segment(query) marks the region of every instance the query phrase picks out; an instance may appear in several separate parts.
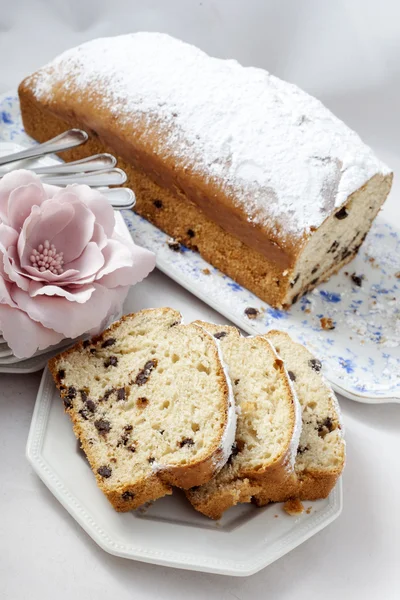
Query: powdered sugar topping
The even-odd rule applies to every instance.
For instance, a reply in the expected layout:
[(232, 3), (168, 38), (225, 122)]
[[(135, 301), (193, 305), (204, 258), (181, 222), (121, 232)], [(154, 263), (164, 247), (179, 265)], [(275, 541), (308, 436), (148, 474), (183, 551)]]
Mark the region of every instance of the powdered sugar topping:
[(36, 97), (42, 100), (51, 100), (52, 90), (61, 83), (67, 93), (78, 91), (115, 115), (118, 123), (134, 132), (136, 120), (146, 118), (149, 129), (159, 134), (160, 145), (153, 150), (164, 157), (172, 157), (177, 165), (191, 168), (208, 182), (217, 183), (246, 214), (247, 219), (283, 236), (300, 237), (311, 228), (317, 227), (355, 191), (377, 173), (388, 174), (390, 170), (379, 161), (361, 139), (318, 101), (291, 84), (282, 81), (262, 69), (243, 67), (235, 61), (212, 58), (196, 48), (163, 34), (153, 33), (139, 33), (110, 38), (97, 39), (66, 52), (33, 76)]

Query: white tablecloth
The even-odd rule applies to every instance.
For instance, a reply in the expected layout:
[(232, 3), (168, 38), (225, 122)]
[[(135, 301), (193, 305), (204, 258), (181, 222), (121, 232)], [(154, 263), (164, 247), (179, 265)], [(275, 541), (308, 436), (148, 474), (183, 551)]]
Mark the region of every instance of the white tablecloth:
[[(400, 592), (400, 460), (400, 407), (396, 405), (368, 406), (340, 398), (346, 426), (348, 457), (344, 478), (344, 510), (339, 520), (257, 575), (242, 579), (181, 571), (138, 563), (109, 556), (93, 542), (59, 504), (32, 471), (24, 456), (29, 425), (41, 373), (26, 376), (0, 375), (0, 600), (56, 600), (165, 599), (181, 600), (210, 598), (223, 600), (284, 599), (398, 599)], [(244, 63), (261, 66), (298, 84), (321, 99), (360, 134), (395, 170), (400, 171), (400, 120), (399, 116), (400, 68), (400, 3), (394, 1), (353, 0), (349, 2), (238, 0), (115, 0), (23, 1), (12, 3), (1, 0), (0, 33), (0, 92), (16, 86), (23, 77), (61, 51), (90, 38), (138, 30), (161, 30), (197, 44), (217, 56), (237, 58)], [(155, 271), (146, 281), (132, 290), (128, 302), (129, 309), (168, 304), (182, 311), (185, 318), (224, 319), (160, 273)], [(396, 183), (385, 211), (400, 223), (400, 188)]]

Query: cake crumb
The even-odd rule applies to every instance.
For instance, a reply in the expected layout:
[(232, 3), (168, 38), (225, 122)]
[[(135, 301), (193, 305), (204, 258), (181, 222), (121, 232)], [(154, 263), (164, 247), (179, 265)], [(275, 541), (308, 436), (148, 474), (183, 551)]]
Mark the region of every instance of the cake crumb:
[(274, 518), (278, 518), (278, 516), (280, 515), (276, 514), (275, 513)]
[(257, 318), (259, 314), (259, 310), (255, 308), (251, 307), (247, 307), (244, 312), (249, 319), (255, 319)]
[(181, 244), (177, 241), (172, 238), (167, 241), (168, 247), (172, 250), (176, 252), (180, 252), (181, 250)]
[(210, 269), (206, 268), (204, 268), (203, 270), (202, 268), (202, 273), (205, 275), (210, 275), (211, 273)]
[(304, 511), (304, 507), (302, 503), (299, 499), (289, 499), (283, 506), (283, 510), (288, 514), (291, 516), (295, 516), (303, 513)]
[(400, 271), (399, 271), (395, 273), (394, 276), (398, 279), (400, 279)]
[(331, 330), (335, 329), (335, 326), (331, 318), (323, 317), (321, 319), (320, 317), (321, 328), (324, 330)]
[(364, 275), (359, 275), (361, 276), (356, 275), (356, 273), (354, 273), (351, 275), (351, 279), (356, 286), (358, 287), (362, 287), (362, 282), (364, 278)]
[(308, 308), (303, 311), (307, 314), (310, 314), (311, 312), (312, 311)]
[(308, 514), (310, 514), (312, 510), (312, 507), (311, 506), (307, 508), (305, 512)]

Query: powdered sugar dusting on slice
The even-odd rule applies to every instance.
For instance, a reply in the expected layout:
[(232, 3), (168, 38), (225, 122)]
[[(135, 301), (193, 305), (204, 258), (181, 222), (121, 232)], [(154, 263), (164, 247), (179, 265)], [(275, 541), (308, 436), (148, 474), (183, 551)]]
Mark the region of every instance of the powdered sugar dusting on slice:
[[(287, 464), (287, 468), (294, 472), (294, 470), (302, 429), (302, 409), (295, 389), (290, 378), (286, 367), (284, 361), (283, 362), (284, 370), (286, 378), (292, 392), (294, 412), (294, 424), (293, 431), (288, 451), (289, 462)], [(283, 360), (279, 355), (274, 346), (265, 336), (264, 338), (268, 343), (275, 356), (281, 360)], [(256, 336), (248, 336), (252, 338)]]
[(388, 174), (390, 170), (379, 161), (361, 139), (318, 101), (291, 84), (282, 81), (262, 69), (243, 67), (235, 61), (212, 58), (196, 48), (163, 34), (153, 33), (138, 33), (111, 38), (98, 39), (66, 52), (33, 76), (36, 97), (42, 100), (51, 100), (53, 89), (61, 84), (68, 95), (77, 91), (85, 97), (95, 99), (99, 107), (111, 110), (119, 124), (134, 135), (135, 121), (146, 118), (149, 129), (159, 134), (160, 143), (154, 152), (174, 159), (177, 166), (188, 167), (209, 182), (218, 185), (245, 214), (248, 220), (280, 235), (283, 240), (287, 236), (299, 238), (318, 226), (355, 191), (377, 173)]
[(226, 425), (220, 442), (221, 453), (216, 457), (215, 466), (217, 470), (220, 470), (227, 462), (232, 452), (232, 448), (235, 441), (237, 420), (237, 411), (235, 405), (235, 398), (231, 381), (229, 374), (228, 368), (225, 362), (221, 348), (220, 342), (209, 332), (205, 328), (198, 325), (214, 342), (217, 348), (218, 354), (225, 376), (228, 388), (228, 396), (227, 419)]

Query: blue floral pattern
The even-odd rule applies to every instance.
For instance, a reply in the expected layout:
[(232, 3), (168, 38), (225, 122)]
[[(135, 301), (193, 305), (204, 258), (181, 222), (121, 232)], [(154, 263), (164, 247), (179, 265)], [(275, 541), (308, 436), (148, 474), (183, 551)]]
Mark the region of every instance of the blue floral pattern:
[[(167, 244), (168, 236), (134, 213), (126, 210), (124, 217), (134, 239), (139, 244), (154, 251), (157, 256), (157, 267), (249, 333), (264, 333), (273, 327), (285, 330), (295, 339), (303, 343), (323, 361), (325, 374), (339, 391), (363, 399), (400, 399), (400, 233), (381, 217), (377, 218), (357, 257), (338, 274), (306, 296), (287, 312), (272, 308), (253, 294), (207, 263), (197, 254), (184, 247), (178, 252), (171, 250)], [(13, 94), (0, 95), (0, 142), (34, 143), (23, 131), (17, 97)], [(335, 328), (330, 330), (321, 329), (322, 317), (332, 319)], [(244, 311), (249, 307), (257, 309), (259, 315), (254, 319), (249, 319)]]

